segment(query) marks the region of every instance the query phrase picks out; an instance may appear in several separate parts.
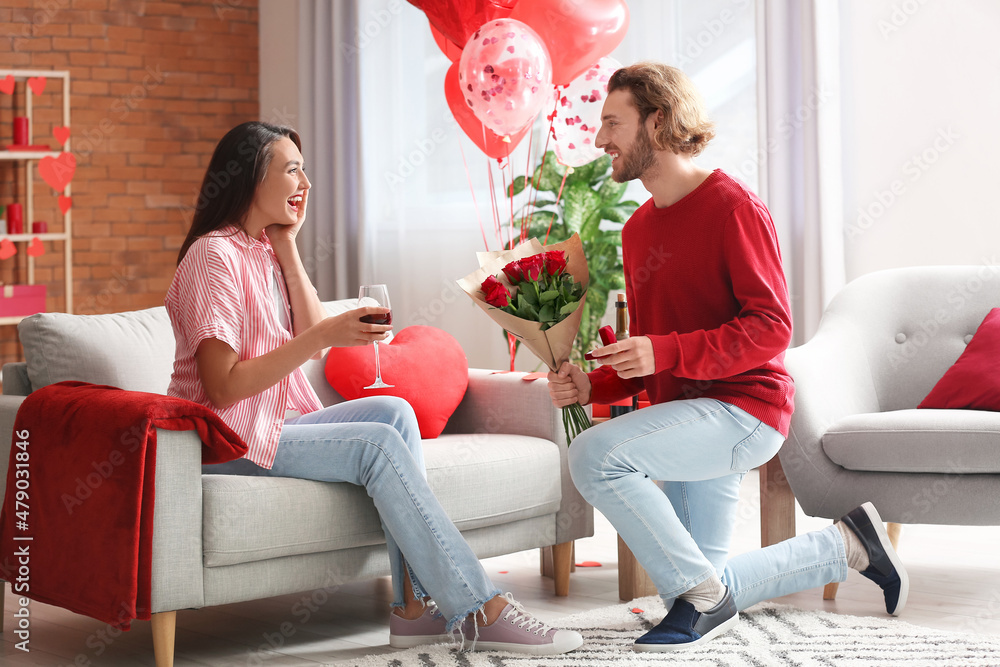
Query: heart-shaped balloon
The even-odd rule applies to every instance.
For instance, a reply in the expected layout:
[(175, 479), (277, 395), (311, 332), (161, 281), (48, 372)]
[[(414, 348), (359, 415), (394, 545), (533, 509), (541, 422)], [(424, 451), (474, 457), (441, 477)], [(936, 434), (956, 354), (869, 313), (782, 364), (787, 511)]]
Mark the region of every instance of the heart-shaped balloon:
[(431, 24), (430, 30), (435, 42), (439, 48), (448, 58), (453, 63), (460, 61), (462, 51), (462, 47), (452, 42)]
[(338, 347), (330, 348), (325, 367), (325, 374), (332, 387), (344, 398), (350, 400), (364, 396), (383, 395), (397, 396), (406, 399), (415, 410), (422, 438), (436, 438), (443, 430), (446, 423), (463, 398), (468, 384), (468, 362), (460, 345), (448, 332), (429, 326), (409, 326), (398, 332), (388, 344), (379, 344), (379, 356), (382, 379), (395, 387), (379, 389), (363, 389), (375, 379), (375, 361), (372, 346)]
[(61, 211), (65, 215), (69, 211), (72, 206), (72, 198), (68, 196), (60, 195), (58, 198), (58, 205)]
[(0, 260), (5, 260), (14, 256), (18, 250), (15, 245), (9, 238), (2, 238), (0, 241)]
[(32, 257), (39, 257), (45, 253), (44, 246), (41, 240), (37, 237), (33, 237), (27, 248), (27, 254)]
[(48, 156), (44, 157), (40, 160), (38, 170), (43, 180), (58, 192), (62, 192), (71, 181), (75, 173), (76, 165), (76, 158), (72, 153), (64, 152), (55, 158)]
[(484, 24), (494, 19), (507, 18), (516, 0), (409, 0), (410, 3), (425, 13), (431, 26), (460, 50), (464, 48), (470, 36)]
[(453, 115), (465, 134), (489, 157), (497, 159), (507, 158), (530, 130), (530, 125), (523, 128), (509, 136), (509, 142), (504, 142), (503, 138), (484, 126), (473, 112), (461, 91), (458, 72), (459, 64), (455, 61), (446, 74), (444, 87), (446, 100)]
[(511, 19), (501, 19), (489, 22), (476, 31), (465, 46), (459, 65), (459, 83), (467, 103), (481, 122), (500, 136), (510, 135), (531, 124), (551, 95), (551, 64), (548, 52), (538, 35), (527, 25)]
[(539, 34), (547, 47), (551, 58), (553, 71), (552, 80), (555, 85), (568, 85), (601, 58), (611, 53), (621, 42), (627, 30), (629, 15), (625, 0), (532, 0), (518, 3), (509, 16), (530, 26)]
[(560, 163), (572, 167), (582, 166), (602, 156), (605, 152), (596, 146), (596, 137), (601, 125), (601, 116), (607, 92), (608, 78), (622, 65), (612, 58), (605, 56), (564, 89), (555, 88), (557, 98), (553, 125), (555, 154)]
[(13, 94), (15, 87), (16, 82), (14, 76), (9, 74), (0, 80), (0, 92), (7, 94)]

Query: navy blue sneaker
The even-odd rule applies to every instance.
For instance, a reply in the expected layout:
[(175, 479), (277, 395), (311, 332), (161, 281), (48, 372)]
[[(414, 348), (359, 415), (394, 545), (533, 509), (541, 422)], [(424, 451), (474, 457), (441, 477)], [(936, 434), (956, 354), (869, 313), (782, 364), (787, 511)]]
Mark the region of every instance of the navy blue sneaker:
[(903, 565), (890, 541), (881, 518), (872, 503), (866, 502), (840, 519), (860, 540), (865, 547), (871, 564), (861, 574), (876, 583), (883, 590), (887, 612), (891, 615), (898, 616), (905, 606), (908, 593), (908, 575)]
[(731, 593), (727, 587), (724, 599), (713, 608), (704, 612), (698, 612), (690, 602), (677, 598), (668, 614), (658, 625), (637, 640), (633, 645), (633, 650), (639, 652), (668, 652), (684, 650), (701, 645), (722, 634), (736, 625), (739, 619), (737, 610)]

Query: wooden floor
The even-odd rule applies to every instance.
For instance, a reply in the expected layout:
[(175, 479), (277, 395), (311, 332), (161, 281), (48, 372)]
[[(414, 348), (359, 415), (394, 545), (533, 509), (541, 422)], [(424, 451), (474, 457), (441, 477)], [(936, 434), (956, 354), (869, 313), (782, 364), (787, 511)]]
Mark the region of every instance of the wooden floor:
[[(390, 586), (387, 579), (347, 586), (329, 595), (322, 591), (178, 613), (176, 666), (315, 666), (375, 653), (389, 653), (387, 621)], [(900, 551), (911, 575), (910, 601), (900, 620), (928, 627), (1000, 636), (1000, 527), (905, 526)], [(153, 665), (149, 623), (137, 622), (129, 633), (115, 633), (97, 621), (40, 603), (31, 603), (30, 653), (15, 649), (14, 620), (15, 600), (7, 586), (0, 665), (95, 666)], [(616, 533), (603, 517), (597, 516), (596, 536), (576, 543), (576, 561), (599, 561), (602, 567), (578, 568), (571, 578), (571, 595), (567, 598), (554, 598), (551, 580), (540, 578), (537, 550), (484, 560), (485, 568), (498, 586), (511, 592), (542, 619), (555, 624), (562, 616), (618, 603)], [(820, 588), (781, 598), (777, 602), (846, 614), (885, 616), (880, 589), (852, 571), (835, 602), (823, 602)], [(757, 476), (752, 472), (744, 481), (742, 510), (735, 537), (734, 553), (758, 547)], [(829, 525), (827, 521), (807, 518), (799, 514), (799, 533)]]

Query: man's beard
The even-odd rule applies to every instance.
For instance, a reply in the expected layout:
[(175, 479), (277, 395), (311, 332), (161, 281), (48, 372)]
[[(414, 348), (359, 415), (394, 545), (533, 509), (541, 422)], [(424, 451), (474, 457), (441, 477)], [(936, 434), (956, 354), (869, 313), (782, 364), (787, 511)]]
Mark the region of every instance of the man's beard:
[(636, 134), (636, 138), (628, 152), (622, 152), (620, 157), (621, 165), (618, 170), (612, 172), (612, 179), (619, 183), (624, 183), (639, 178), (656, 164), (655, 150), (644, 124)]

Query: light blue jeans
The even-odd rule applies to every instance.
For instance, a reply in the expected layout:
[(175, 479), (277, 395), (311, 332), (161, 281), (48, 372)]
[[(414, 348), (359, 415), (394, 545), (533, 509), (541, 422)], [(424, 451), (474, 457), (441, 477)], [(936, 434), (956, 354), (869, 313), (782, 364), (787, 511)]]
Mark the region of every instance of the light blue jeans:
[(582, 432), (568, 449), (571, 475), (582, 495), (612, 523), (651, 578), (668, 607), (674, 598), (716, 574), (731, 591), (738, 609), (743, 610), (761, 601), (847, 579), (846, 551), (839, 531), (834, 525), (729, 559), (729, 549), (737, 513), (740, 483), (747, 471), (768, 461), (776, 454), (784, 439), (780, 433), (738, 408), (712, 398), (670, 401), (623, 415)]
[(203, 467), (205, 473), (288, 477), (329, 482), (343, 482), (363, 486), (372, 498), (385, 532), (393, 583), (394, 607), (403, 605), (404, 566), (408, 571), (416, 600), (430, 594), (448, 620), (448, 630), (502, 592), (492, 584), (472, 550), (442, 508), (427, 483), (419, 428), (411, 406), (403, 399), (378, 395), (344, 402), (284, 422), (274, 464), (269, 471), (245, 459)]

